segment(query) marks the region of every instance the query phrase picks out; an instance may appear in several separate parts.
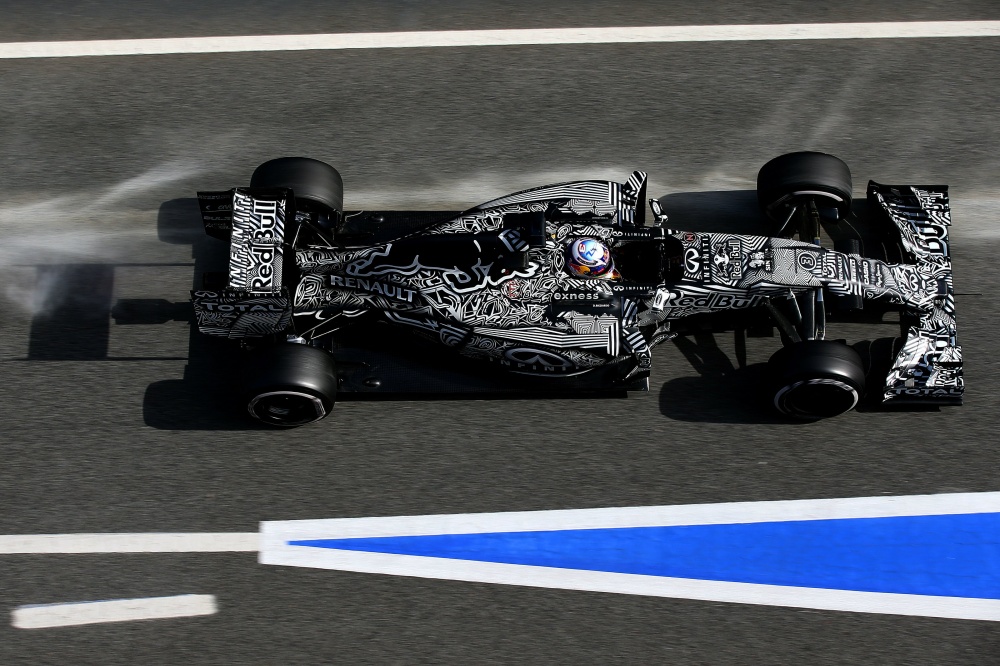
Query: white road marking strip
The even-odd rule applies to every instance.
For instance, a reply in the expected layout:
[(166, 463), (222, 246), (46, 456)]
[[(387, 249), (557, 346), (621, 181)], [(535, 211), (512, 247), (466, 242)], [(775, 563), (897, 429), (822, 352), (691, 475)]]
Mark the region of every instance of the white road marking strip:
[(215, 595), (195, 595), (191, 594), (167, 597), (145, 598), (21, 606), (12, 612), (12, 626), (22, 629), (33, 629), (152, 619), (160, 619), (211, 615), (218, 612)]
[(245, 36), (0, 43), (0, 59), (103, 56), (363, 49), (589, 44), (838, 39), (886, 39), (909, 38), (1000, 37), (1000, 21), (939, 21), (927, 22), (831, 23), (753, 25), (712, 25), (531, 29), (474, 30)]
[(975, 598), (916, 593), (880, 592), (688, 578), (484, 561), (447, 556), (433, 557), (320, 547), (290, 542), (330, 539), (517, 532), (709, 525), (740, 525), (775, 522), (1000, 513), (1000, 492), (897, 496), (591, 509), (501, 513), (488, 513), (262, 522), (259, 563), (425, 578), (655, 596), (709, 601), (973, 620), (1000, 621), (1000, 599)]
[(945, 494), (702, 504), (517, 512), (455, 514), (261, 522), (261, 548), (266, 550), (286, 541), (335, 534), (337, 538), (458, 534), (639, 527), (754, 523), (780, 521), (944, 515), (1000, 512), (1000, 492)]
[(379, 553), (284, 547), (284, 550), (266, 550), (261, 553), (260, 563), (413, 577), (662, 597), (720, 602), (783, 606), (798, 608), (973, 620), (1000, 621), (1000, 600), (869, 592), (691, 579), (579, 570)]
[(32, 554), (137, 553), (226, 552), (256, 552), (259, 547), (259, 533), (157, 533), (135, 534), (57, 534), (35, 535), (0, 535), (0, 555), (17, 554)]
[[(0, 554), (191, 552), (259, 552), (259, 563), (430, 578), (667, 597), (723, 602), (774, 605), (814, 609), (1000, 621), (1000, 599), (991, 599), (888, 593), (679, 578), (432, 557), (293, 546), (288, 541), (304, 539), (457, 534), (663, 526), (745, 524), (762, 522), (1000, 513), (1000, 492), (897, 496), (521, 512), (435, 515), (261, 522), (261, 533), (201, 533), (17, 535), (0, 536)], [(214, 597), (210, 602), (191, 602), (186, 613), (174, 612), (156, 600), (128, 600), (20, 608), (14, 611), (13, 625), (23, 628), (215, 613)]]
[(124, 533), (0, 535), (0, 555), (22, 554), (153, 553), (212, 552), (257, 552), (261, 544), (309, 537), (334, 531), (340, 538), (516, 531), (529, 531), (749, 523), (777, 521), (983, 513), (1000, 511), (1000, 492), (749, 502), (540, 511), (353, 518), (261, 522), (261, 533)]

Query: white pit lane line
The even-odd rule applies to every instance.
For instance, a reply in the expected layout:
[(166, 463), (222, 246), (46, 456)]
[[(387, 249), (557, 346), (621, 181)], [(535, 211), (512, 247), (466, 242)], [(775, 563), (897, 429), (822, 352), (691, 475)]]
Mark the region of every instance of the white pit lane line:
[(37, 629), (117, 622), (202, 616), (217, 614), (216, 596), (188, 594), (175, 596), (66, 603), (21, 606), (12, 612), (12, 627), (22, 629)]
[[(110, 553), (257, 552), (261, 564), (536, 587), (812, 609), (1000, 622), (1000, 578), (994, 565), (1000, 551), (1000, 491), (928, 495), (867, 497), (536, 511), (349, 518), (261, 522), (261, 533), (192, 533), (13, 535), (0, 536), (0, 555), (68, 553)], [(694, 550), (683, 548), (683, 534), (653, 536), (669, 548), (659, 548), (652, 564), (673, 566), (675, 551), (690, 562), (703, 561), (705, 552), (723, 553), (722, 565), (739, 567), (758, 561), (744, 550), (762, 545), (775, 551), (769, 573), (798, 575), (805, 585), (787, 580), (777, 583), (688, 571), (683, 578), (664, 569), (643, 573), (608, 565), (602, 557), (599, 531), (655, 528), (649, 532), (687, 526), (703, 530), (715, 525), (727, 529)], [(432, 537), (450, 543), (463, 535), (510, 538), (507, 532), (517, 539), (569, 535), (573, 561), (512, 563), (489, 557), (489, 544), (482, 542), (457, 550), (404, 554), (364, 540)], [(861, 574), (879, 585), (903, 580), (904, 586), (875, 591), (840, 580), (813, 578), (833, 572), (836, 576)], [(623, 561), (649, 550), (645, 542), (618, 543), (611, 552)], [(781, 526), (784, 533), (742, 538), (730, 528)], [(868, 524), (846, 527), (856, 533), (822, 531), (812, 535), (798, 530), (823, 522), (823, 530), (860, 519)], [(817, 548), (833, 551), (834, 568), (813, 558)], [(570, 533), (580, 530), (594, 530), (581, 541)], [(16, 610), (15, 622), (29, 622), (22, 618), (29, 606)], [(531, 551), (559, 555), (559, 548)], [(104, 617), (94, 607), (83, 610)], [(893, 523), (906, 529), (893, 531)]]
[(0, 43), (0, 59), (183, 54), (319, 50), (501, 46), (739, 41), (985, 37), (1000, 37), (1000, 21), (939, 21), (929, 22), (825, 23), (753, 25), (712, 25), (531, 29), (473, 30), (247, 36)]
[(206, 533), (68, 534), (22, 535), (0, 535), (0, 555), (35, 554), (161, 553), (219, 552), (257, 552), (259, 547), (259, 533)]

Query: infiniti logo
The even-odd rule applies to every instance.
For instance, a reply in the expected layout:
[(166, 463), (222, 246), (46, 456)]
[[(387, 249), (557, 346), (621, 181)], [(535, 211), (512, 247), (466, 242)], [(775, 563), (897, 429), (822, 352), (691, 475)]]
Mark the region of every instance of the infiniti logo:
[(697, 249), (692, 247), (687, 249), (684, 256), (685, 270), (688, 273), (697, 275), (700, 271), (701, 266), (700, 259), (700, 253)]
[(575, 365), (570, 361), (560, 356), (546, 351), (528, 348), (514, 348), (505, 352), (505, 357), (509, 360), (522, 366), (537, 366), (549, 370), (559, 370), (572, 368)]

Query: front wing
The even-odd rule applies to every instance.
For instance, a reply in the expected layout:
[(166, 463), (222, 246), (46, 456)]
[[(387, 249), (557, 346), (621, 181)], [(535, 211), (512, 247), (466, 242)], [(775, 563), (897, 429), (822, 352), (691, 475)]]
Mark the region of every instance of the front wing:
[(915, 402), (926, 404), (962, 404), (964, 385), (961, 347), (958, 343), (949, 238), (951, 215), (947, 186), (895, 186), (881, 185), (872, 181), (868, 187), (868, 199), (871, 206), (891, 222), (899, 232), (903, 247), (925, 274), (933, 275), (938, 285), (937, 294), (931, 309), (912, 315), (914, 321), (908, 328), (904, 342), (886, 379), (884, 401), (888, 404)]

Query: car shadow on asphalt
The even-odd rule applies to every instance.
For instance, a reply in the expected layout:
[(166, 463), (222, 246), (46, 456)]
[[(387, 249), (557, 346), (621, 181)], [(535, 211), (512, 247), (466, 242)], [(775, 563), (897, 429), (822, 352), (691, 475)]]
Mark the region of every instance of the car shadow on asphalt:
[[(173, 360), (162, 356), (110, 356), (110, 336), (112, 319), (118, 322), (121, 302), (114, 303), (116, 269), (154, 265), (137, 263), (118, 262), (113, 263), (88, 263), (42, 264), (35, 266), (35, 275), (30, 287), (23, 290), (25, 303), (32, 311), (26, 357), (18, 361), (119, 361)], [(177, 305), (161, 299), (133, 303), (125, 317), (136, 317), (161, 322), (189, 319), (190, 305), (183, 303)], [(161, 267), (169, 264), (154, 264)]]
[[(32, 315), (30, 322), (26, 357), (11, 362), (112, 362), (119, 363), (173, 360), (188, 360), (184, 379), (157, 382), (146, 388), (143, 404), (143, 420), (149, 426), (170, 429), (244, 429), (257, 427), (253, 422), (235, 417), (234, 406), (228, 403), (231, 391), (224, 385), (230, 376), (231, 349), (205, 336), (191, 336), (187, 358), (158, 355), (114, 355), (110, 353), (111, 327), (136, 325), (151, 326), (180, 321), (194, 325), (193, 309), (188, 301), (172, 302), (165, 299), (114, 299), (116, 269), (147, 265), (124, 262), (81, 264), (47, 264), (37, 266), (30, 295)], [(196, 245), (195, 256), (201, 255)]]
[(767, 388), (770, 377), (766, 363), (754, 363), (740, 369), (717, 345), (714, 335), (706, 332), (691, 337), (679, 336), (671, 342), (683, 355), (697, 374), (671, 379), (662, 385), (659, 396), (659, 407), (663, 415), (674, 420), (700, 422), (760, 424), (790, 422), (774, 411), (769, 402)]
[[(697, 374), (668, 380), (660, 387), (659, 406), (662, 415), (674, 420), (696, 422), (800, 425), (809, 422), (785, 417), (776, 412), (772, 403), (773, 391), (772, 378), (767, 363), (754, 363), (740, 368), (720, 349), (712, 333), (699, 333), (692, 337), (680, 336), (672, 341)], [(938, 412), (941, 407), (930, 405), (885, 406), (882, 401), (882, 385), (902, 342), (899, 337), (883, 337), (869, 340), (861, 340), (850, 345), (861, 357), (866, 376), (866, 391), (855, 410), (859, 412), (915, 411)]]
[(36, 266), (31, 308), (33, 314), (30, 325), (27, 357), (28, 361), (98, 361), (107, 359), (109, 346), (110, 311), (113, 297), (115, 264), (53, 264)]
[[(707, 191), (670, 193), (658, 199), (668, 218), (665, 226), (671, 229), (696, 232), (712, 232), (754, 235), (770, 235), (776, 232), (773, 224), (759, 211), (756, 190), (736, 190), (732, 191)], [(841, 232), (857, 232), (858, 228), (849, 220), (845, 223), (824, 223), (824, 229), (832, 239)], [(852, 202), (853, 215), (862, 219), (868, 217), (868, 203), (866, 197), (859, 197)]]
[(658, 200), (669, 218), (664, 226), (672, 229), (696, 232), (711, 232), (765, 235), (769, 230), (769, 222), (759, 211), (755, 190), (679, 192), (663, 196)]

